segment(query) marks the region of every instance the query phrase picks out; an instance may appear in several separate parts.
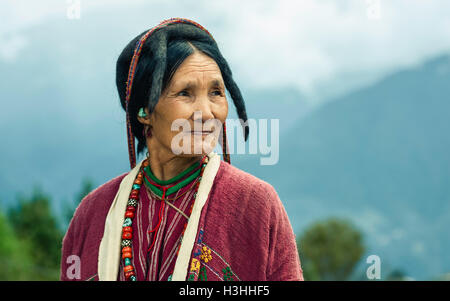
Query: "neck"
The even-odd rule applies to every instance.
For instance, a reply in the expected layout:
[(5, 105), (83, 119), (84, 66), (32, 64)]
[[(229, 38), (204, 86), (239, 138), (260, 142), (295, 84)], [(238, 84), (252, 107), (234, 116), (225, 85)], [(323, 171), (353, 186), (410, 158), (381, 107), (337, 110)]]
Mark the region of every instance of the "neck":
[(149, 154), (149, 164), (152, 172), (154, 176), (158, 179), (162, 181), (166, 181), (171, 179), (177, 175), (202, 158), (202, 155), (185, 157), (175, 155), (172, 153), (160, 152), (153, 150)]

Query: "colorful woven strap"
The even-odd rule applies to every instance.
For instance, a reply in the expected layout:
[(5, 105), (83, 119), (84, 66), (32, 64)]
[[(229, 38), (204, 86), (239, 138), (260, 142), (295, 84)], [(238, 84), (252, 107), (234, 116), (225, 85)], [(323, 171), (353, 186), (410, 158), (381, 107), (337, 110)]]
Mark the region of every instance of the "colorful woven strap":
[(134, 78), (136, 69), (140, 55), (142, 50), (142, 46), (150, 35), (157, 30), (162, 28), (168, 25), (176, 23), (180, 23), (191, 24), (203, 30), (212, 38), (212, 36), (204, 27), (197, 23), (191, 20), (182, 18), (172, 18), (162, 21), (162, 22), (145, 33), (137, 43), (130, 65), (126, 85), (126, 120), (127, 132), (128, 146), (130, 166), (132, 170), (136, 164), (135, 139), (131, 129), (131, 125), (128, 107), (129, 107), (130, 97)]
[(226, 124), (225, 120), (222, 127), (223, 135), (222, 133), (223, 142), (222, 140), (223, 157), (224, 161), (230, 164), (231, 164), (230, 156), (228, 148), (226, 132)]

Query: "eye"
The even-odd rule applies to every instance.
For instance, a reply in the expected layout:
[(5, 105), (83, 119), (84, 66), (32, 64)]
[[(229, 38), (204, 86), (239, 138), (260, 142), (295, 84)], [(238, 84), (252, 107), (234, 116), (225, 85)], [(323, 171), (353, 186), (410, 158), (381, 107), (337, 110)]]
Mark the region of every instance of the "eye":
[(189, 96), (189, 92), (185, 90), (180, 91), (177, 95), (178, 96)]
[(217, 89), (218, 90), (213, 90), (212, 93), (213, 96), (222, 96), (223, 94), (221, 90)]

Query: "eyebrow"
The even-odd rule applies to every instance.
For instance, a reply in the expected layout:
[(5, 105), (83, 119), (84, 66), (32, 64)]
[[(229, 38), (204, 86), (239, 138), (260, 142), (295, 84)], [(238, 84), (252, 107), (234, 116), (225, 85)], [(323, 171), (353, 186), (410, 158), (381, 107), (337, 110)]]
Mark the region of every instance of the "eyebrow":
[(210, 83), (210, 87), (218, 87), (222, 88), (223, 86), (223, 82), (222, 82), (217, 79), (214, 80)]
[[(209, 87), (216, 87), (223, 88), (224, 86), (223, 82), (218, 79), (214, 79), (209, 83)], [(179, 86), (183, 88), (181, 89), (190, 89), (194, 87), (195, 87), (196, 83), (193, 81), (188, 81), (182, 85)]]

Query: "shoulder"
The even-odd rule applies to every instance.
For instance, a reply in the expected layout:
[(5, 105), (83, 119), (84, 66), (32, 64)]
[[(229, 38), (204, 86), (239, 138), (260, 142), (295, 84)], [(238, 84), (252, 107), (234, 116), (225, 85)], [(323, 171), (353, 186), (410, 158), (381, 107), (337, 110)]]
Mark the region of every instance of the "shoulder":
[(281, 205), (278, 195), (274, 187), (269, 183), (253, 175), (242, 170), (223, 161), (222, 161), (216, 178), (217, 182), (217, 186), (219, 186), (221, 191), (227, 198), (231, 198), (240, 202), (250, 202), (252, 206), (263, 207), (268, 209), (274, 206), (277, 207)]
[(80, 257), (81, 261), (85, 263), (81, 269), (82, 274), (80, 279), (86, 279), (95, 274), (96, 264), (99, 244), (103, 235), (105, 220), (112, 202), (117, 192), (121, 182), (127, 173), (125, 173), (112, 179), (95, 189), (83, 198), (76, 210), (62, 241), (61, 272), (61, 280), (69, 280), (66, 275), (65, 271), (69, 268), (67, 260), (69, 256), (76, 255)]
[(83, 198), (75, 211), (71, 224), (75, 222), (84, 222), (87, 218), (91, 220), (100, 215), (105, 215), (108, 211), (111, 204), (119, 188), (120, 184), (122, 180), (128, 173), (124, 173), (110, 180), (96, 188)]
[(229, 185), (229, 188), (241, 190), (250, 190), (258, 194), (265, 194), (269, 193), (271, 194), (276, 193), (273, 186), (267, 182), (249, 173), (238, 168), (223, 161), (221, 161), (221, 165), (219, 170), (220, 174), (221, 180), (225, 182)]

